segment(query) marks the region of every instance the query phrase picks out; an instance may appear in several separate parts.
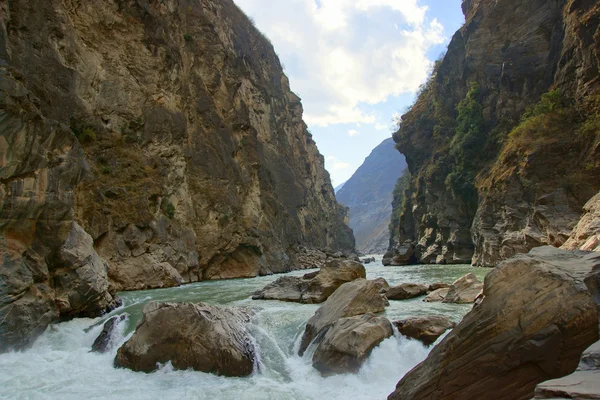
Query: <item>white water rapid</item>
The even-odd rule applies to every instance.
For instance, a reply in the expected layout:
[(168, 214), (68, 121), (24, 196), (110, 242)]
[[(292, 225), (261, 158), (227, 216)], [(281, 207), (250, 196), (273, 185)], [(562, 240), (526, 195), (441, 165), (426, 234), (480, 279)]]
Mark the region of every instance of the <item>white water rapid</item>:
[[(80, 319), (53, 325), (26, 351), (0, 355), (0, 399), (59, 399), (63, 400), (120, 399), (140, 400), (199, 399), (264, 400), (307, 399), (385, 399), (403, 375), (426, 357), (429, 350), (418, 342), (397, 335), (382, 342), (373, 352), (358, 374), (341, 375), (323, 378), (311, 365), (309, 352), (300, 358), (295, 351), (306, 322), (319, 306), (271, 301), (252, 301), (250, 295), (279, 276), (250, 279), (198, 283), (177, 288), (123, 293), (124, 306), (100, 319)], [(176, 371), (168, 364), (152, 374), (139, 373), (124, 369), (114, 369), (113, 362), (117, 349), (132, 332), (141, 315), (142, 306), (150, 300), (167, 301), (202, 301), (210, 304), (245, 305), (261, 309), (252, 322), (251, 331), (259, 348), (260, 366), (251, 377), (243, 378), (228, 378), (192, 371)], [(431, 283), (440, 281), (449, 282), (469, 272), (473, 272), (481, 279), (490, 270), (459, 266), (383, 267), (379, 256), (376, 263), (366, 265), (369, 280), (383, 275), (391, 285), (407, 282)], [(423, 302), (419, 298), (405, 301), (393, 301), (384, 314), (391, 320), (416, 315), (443, 314), (458, 322), (469, 309), (470, 305), (457, 305)], [(91, 345), (102, 329), (102, 323), (87, 333), (83, 330), (111, 316), (126, 313), (130, 317), (119, 325), (121, 331), (107, 354), (90, 353)], [(302, 275), (308, 271), (298, 271), (289, 275)]]

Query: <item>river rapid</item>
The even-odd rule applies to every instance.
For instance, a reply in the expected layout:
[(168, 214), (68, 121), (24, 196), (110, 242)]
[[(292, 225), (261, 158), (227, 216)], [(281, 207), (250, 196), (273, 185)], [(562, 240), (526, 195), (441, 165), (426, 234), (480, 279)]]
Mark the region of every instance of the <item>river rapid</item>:
[[(250, 279), (203, 282), (176, 288), (120, 293), (124, 302), (123, 306), (104, 317), (96, 319), (78, 319), (53, 325), (26, 351), (0, 355), (0, 399), (212, 399), (271, 399), (275, 400), (296, 399), (385, 399), (394, 389), (400, 378), (427, 356), (429, 350), (418, 342), (396, 335), (383, 341), (373, 352), (358, 374), (341, 375), (324, 378), (311, 366), (312, 351), (308, 351), (303, 358), (297, 355), (297, 349), (306, 322), (320, 306), (272, 301), (253, 301), (251, 294), (280, 276), (269, 276)], [(215, 305), (249, 306), (261, 309), (251, 323), (251, 331), (259, 350), (259, 366), (251, 377), (244, 378), (228, 378), (192, 371), (175, 371), (168, 363), (150, 375), (112, 367), (117, 349), (133, 332), (144, 305), (151, 300), (181, 302), (203, 302)], [(420, 283), (451, 282), (469, 272), (482, 279), (490, 270), (468, 266), (431, 266), (383, 267), (380, 255), (374, 263), (366, 265), (368, 279), (383, 277), (392, 285), (408, 282)], [(384, 315), (392, 321), (410, 316), (442, 314), (457, 322), (470, 310), (471, 305), (427, 303), (418, 298), (404, 301), (391, 301)], [(129, 314), (127, 321), (119, 325), (120, 333), (115, 339), (111, 351), (105, 354), (89, 353), (92, 343), (103, 327), (100, 323), (111, 315)], [(309, 271), (296, 271), (287, 275), (302, 275)], [(85, 328), (98, 324), (86, 333)]]

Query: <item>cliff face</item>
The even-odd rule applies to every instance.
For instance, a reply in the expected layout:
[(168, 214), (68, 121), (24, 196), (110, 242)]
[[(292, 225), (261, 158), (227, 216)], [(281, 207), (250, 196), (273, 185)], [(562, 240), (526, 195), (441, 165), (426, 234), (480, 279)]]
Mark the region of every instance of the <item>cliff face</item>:
[[(354, 237), (344, 222), (347, 210), (337, 204), (323, 160), (303, 121), (300, 99), (292, 92), (271, 44), (231, 1), (100, 1), (96, 2), (5, 0), (0, 2), (2, 28), (0, 38), (0, 66), (9, 83), (2, 85), (2, 101), (23, 102), (4, 114), (0, 143), (2, 280), (2, 305), (15, 302), (5, 294), (28, 288), (36, 302), (47, 301), (47, 309), (53, 309), (52, 297), (29, 283), (46, 282), (49, 292), (57, 286), (51, 270), (61, 265), (52, 254), (58, 252), (74, 229), (79, 233), (81, 243), (88, 243), (85, 231), (90, 234), (93, 245), (85, 259), (106, 259), (110, 291), (167, 286), (207, 279), (246, 277), (303, 267), (296, 257), (301, 247), (350, 252), (354, 247)], [(51, 273), (38, 274), (15, 289), (5, 289), (16, 265), (30, 265), (30, 259), (43, 261)], [(72, 228), (74, 218), (86, 231)]]
[(405, 158), (395, 150), (394, 143), (391, 138), (384, 141), (374, 149), (355, 173), (343, 186), (336, 195), (338, 201), (349, 208), (350, 214), (350, 224), (355, 236), (357, 250), (365, 254), (374, 254), (383, 253), (387, 250), (390, 235), (389, 226), (392, 209), (392, 193), (397, 180), (402, 174), (406, 168)]
[(598, 114), (600, 32), (598, 28), (600, 8), (595, 1), (553, 1), (474, 0), (462, 2), (467, 22), (454, 36), (443, 59), (437, 62), (432, 76), (413, 107), (402, 119), (401, 125), (394, 137), (407, 160), (412, 177), (408, 195), (402, 206), (399, 243), (410, 241), (420, 262), (469, 263), (492, 266), (513, 255), (544, 244), (559, 246), (565, 242), (581, 214), (583, 205), (600, 189), (600, 120)]

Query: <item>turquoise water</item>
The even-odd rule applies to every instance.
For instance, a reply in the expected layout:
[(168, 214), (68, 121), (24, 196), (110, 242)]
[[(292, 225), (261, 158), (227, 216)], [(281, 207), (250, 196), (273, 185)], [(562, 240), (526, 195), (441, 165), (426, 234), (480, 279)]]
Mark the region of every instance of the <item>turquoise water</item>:
[[(398, 336), (387, 339), (377, 347), (359, 373), (322, 378), (312, 367), (309, 353), (302, 357), (297, 356), (297, 346), (305, 324), (319, 306), (273, 301), (255, 301), (251, 299), (252, 293), (280, 276), (270, 276), (251, 279), (203, 282), (176, 288), (121, 293), (124, 303), (122, 307), (101, 319), (79, 319), (51, 326), (36, 342), (32, 348), (24, 352), (0, 355), (0, 398), (7, 399), (275, 399), (385, 399), (402, 376), (426, 357), (429, 350), (418, 342)], [(242, 305), (259, 309), (250, 327), (259, 349), (261, 369), (248, 378), (228, 378), (192, 371), (174, 371), (168, 364), (152, 374), (138, 373), (112, 367), (118, 345), (124, 342), (134, 329), (144, 304), (152, 301), (203, 302), (215, 305)], [(377, 262), (366, 266), (368, 279), (383, 277), (392, 285), (408, 282), (422, 283), (451, 282), (469, 272), (474, 272), (481, 280), (489, 270), (462, 266), (433, 266), (383, 267), (379, 256)], [(422, 298), (402, 301), (391, 301), (384, 315), (393, 320), (415, 315), (443, 314), (458, 323), (472, 306), (422, 302)], [(122, 312), (129, 315), (127, 322), (120, 325), (121, 331), (112, 350), (106, 354), (89, 353), (90, 346), (101, 329), (101, 324), (85, 334), (84, 329)], [(287, 275), (303, 275), (308, 271), (297, 271)]]

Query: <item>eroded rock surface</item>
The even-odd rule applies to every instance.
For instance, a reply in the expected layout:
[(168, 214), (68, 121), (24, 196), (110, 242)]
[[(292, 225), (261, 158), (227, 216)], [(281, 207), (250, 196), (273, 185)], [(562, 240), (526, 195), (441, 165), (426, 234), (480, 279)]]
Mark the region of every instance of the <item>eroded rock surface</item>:
[(311, 304), (316, 304), (324, 302), (330, 296), (343, 284), (361, 278), (366, 278), (366, 272), (364, 267), (361, 263), (350, 260), (331, 260), (316, 273), (307, 274), (302, 277), (285, 276), (278, 279), (253, 295), (253, 299), (258, 300), (278, 300)]
[(315, 313), (308, 321), (302, 339), (299, 352), (302, 356), (310, 344), (314, 342), (320, 342), (325, 334), (334, 323), (341, 318), (351, 317), (368, 313), (376, 313), (384, 311), (387, 304), (387, 300), (384, 295), (380, 294), (380, 285), (365, 279), (359, 279), (346, 283), (339, 287)]
[(481, 294), (483, 287), (483, 283), (478, 280), (474, 274), (470, 273), (458, 279), (450, 285), (441, 283), (430, 285), (429, 290), (431, 291), (424, 299), (425, 302), (434, 302), (455, 303), (462, 304), (475, 302), (476, 298)]
[(246, 327), (253, 313), (250, 309), (211, 306), (201, 303), (162, 303), (152, 302), (144, 307), (143, 317), (132, 337), (118, 350), (115, 360), (115, 365), (136, 371), (151, 372), (158, 368), (158, 364), (170, 361), (175, 369), (189, 369), (226, 376), (246, 376), (252, 373), (256, 357), (253, 341)]
[(392, 325), (387, 318), (368, 313), (363, 315), (338, 319), (328, 331), (316, 349), (312, 359), (313, 366), (325, 376), (334, 374), (353, 373), (358, 371), (375, 347), (385, 339), (393, 335)]
[(487, 398), (491, 392), (497, 399), (532, 399), (536, 384), (546, 380), (567, 375), (576, 369), (581, 353), (598, 339), (598, 311), (594, 300), (598, 295), (598, 274), (596, 269), (600, 269), (600, 257), (594, 253), (571, 252), (549, 247), (533, 249), (528, 255), (520, 255), (504, 262), (486, 276), (484, 288), (485, 297), (430, 353), (426, 360), (409, 372), (398, 384), (395, 392), (388, 399), (458, 399), (465, 400)]
[(117, 333), (117, 329), (120, 323), (126, 320), (126, 314), (122, 314), (122, 315), (109, 318), (104, 324), (101, 332), (95, 340), (92, 345), (91, 352), (105, 353), (111, 350), (111, 347), (116, 337)]

